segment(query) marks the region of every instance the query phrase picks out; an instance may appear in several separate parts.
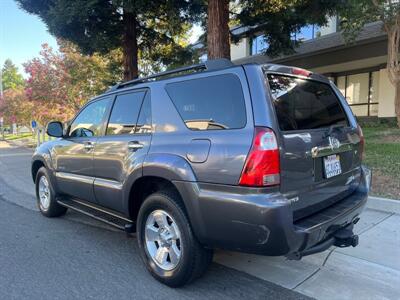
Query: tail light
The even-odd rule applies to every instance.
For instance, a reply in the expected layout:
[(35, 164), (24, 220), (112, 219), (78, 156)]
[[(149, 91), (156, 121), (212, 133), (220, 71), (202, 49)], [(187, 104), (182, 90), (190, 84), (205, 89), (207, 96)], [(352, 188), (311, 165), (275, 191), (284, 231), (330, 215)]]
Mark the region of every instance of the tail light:
[(280, 165), (278, 143), (274, 132), (269, 128), (256, 127), (251, 149), (247, 157), (244, 168), (241, 175), (239, 185), (260, 187), (265, 186), (271, 186), (280, 184)]
[(360, 139), (360, 152), (362, 161), (364, 159), (365, 151), (365, 139), (363, 133), (363, 132), (360, 126), (358, 124), (358, 131)]

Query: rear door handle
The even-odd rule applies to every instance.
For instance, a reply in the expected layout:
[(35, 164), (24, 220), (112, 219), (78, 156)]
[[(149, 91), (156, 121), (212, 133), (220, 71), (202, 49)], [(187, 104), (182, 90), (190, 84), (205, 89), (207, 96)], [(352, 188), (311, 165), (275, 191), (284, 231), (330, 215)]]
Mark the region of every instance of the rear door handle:
[(84, 148), (89, 151), (90, 149), (91, 151), (94, 147), (95, 143), (93, 142), (87, 142), (84, 144)]
[(131, 141), (133, 142), (129, 142), (128, 145), (128, 149), (131, 150), (135, 151), (139, 149), (143, 148), (144, 145), (140, 143), (137, 141)]

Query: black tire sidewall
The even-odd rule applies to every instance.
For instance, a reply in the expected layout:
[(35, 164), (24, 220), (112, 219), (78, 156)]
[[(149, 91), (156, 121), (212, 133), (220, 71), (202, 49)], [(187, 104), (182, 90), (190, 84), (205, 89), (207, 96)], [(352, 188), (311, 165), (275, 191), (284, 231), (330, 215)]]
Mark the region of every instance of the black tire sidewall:
[[(50, 177), (46, 168), (45, 167), (41, 167), (38, 171), (36, 177), (35, 184), (36, 198), (37, 202), (37, 206), (39, 210), (44, 216), (49, 217), (56, 217), (62, 215), (66, 212), (66, 208), (60, 206), (56, 201), (56, 193), (53, 187)], [(48, 208), (46, 209), (43, 208), (40, 202), (39, 191), (39, 182), (41, 177), (42, 177), (45, 176), (49, 184), (50, 194), (50, 203)]]
[[(46, 169), (42, 167), (42, 169), (41, 167), (37, 173), (37, 174), (35, 182), (36, 197), (37, 201), (37, 205), (39, 209), (42, 213), (47, 213), (49, 210), (51, 205), (51, 201), (53, 196), (53, 192), (48, 174)], [(39, 184), (40, 180), (43, 176), (46, 177), (47, 180), (49, 184), (50, 192), (50, 203), (48, 208), (46, 209), (41, 205), (39, 193)]]
[[(190, 255), (192, 255), (191, 250), (196, 242), (194, 239), (189, 223), (185, 214), (179, 206), (173, 202), (169, 196), (157, 193), (148, 197), (143, 204), (139, 212), (138, 221), (138, 242), (141, 256), (151, 274), (160, 281), (171, 286), (178, 286), (189, 278), (193, 267)], [(165, 210), (175, 221), (181, 234), (181, 259), (175, 269), (168, 271), (161, 269), (152, 259), (149, 255), (145, 245), (145, 236), (144, 232), (147, 218), (149, 214), (158, 209)]]

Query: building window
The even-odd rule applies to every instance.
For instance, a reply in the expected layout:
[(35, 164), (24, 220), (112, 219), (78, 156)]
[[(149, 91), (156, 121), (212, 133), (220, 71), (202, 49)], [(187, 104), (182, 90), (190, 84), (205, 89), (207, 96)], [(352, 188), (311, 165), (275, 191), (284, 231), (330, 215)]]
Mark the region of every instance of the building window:
[(203, 63), (207, 61), (208, 57), (207, 58), (207, 53), (202, 54), (199, 58), (200, 62)]
[(293, 33), (292, 36), (292, 40), (301, 41), (299, 42), (303, 41), (310, 40), (318, 37), (321, 36), (321, 31), (319, 26), (317, 25), (308, 25), (301, 28), (300, 28), (299, 32)]
[(379, 88), (379, 71), (374, 72), (362, 73), (342, 76), (336, 77), (336, 82), (337, 86), (341, 92), (345, 97), (353, 112), (357, 116), (378, 116), (378, 106), (379, 98), (378, 100)]
[[(292, 40), (300, 41), (304, 41), (316, 38), (317, 37), (321, 36), (320, 26), (316, 25), (308, 25), (303, 27), (298, 31), (300, 32), (293, 33), (291, 36)], [(267, 49), (269, 45), (267, 41), (265, 39), (265, 35), (258, 35), (260, 36), (253, 37), (251, 40), (251, 55), (254, 55), (263, 53)]]
[(265, 37), (264, 35), (260, 35), (255, 37), (251, 40), (251, 55), (261, 54), (262, 53), (268, 48), (268, 44), (265, 39)]

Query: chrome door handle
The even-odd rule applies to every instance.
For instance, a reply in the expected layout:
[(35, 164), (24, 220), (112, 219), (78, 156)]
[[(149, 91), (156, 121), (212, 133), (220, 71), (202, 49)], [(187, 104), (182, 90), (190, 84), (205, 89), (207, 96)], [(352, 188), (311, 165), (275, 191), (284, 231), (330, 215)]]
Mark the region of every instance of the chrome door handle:
[(128, 149), (131, 150), (136, 150), (140, 149), (144, 147), (145, 146), (137, 141), (131, 141), (133, 142), (129, 142), (128, 145)]
[(87, 142), (84, 144), (84, 148), (89, 151), (90, 149), (91, 151), (94, 147), (94, 144), (96, 143), (92, 142)]

